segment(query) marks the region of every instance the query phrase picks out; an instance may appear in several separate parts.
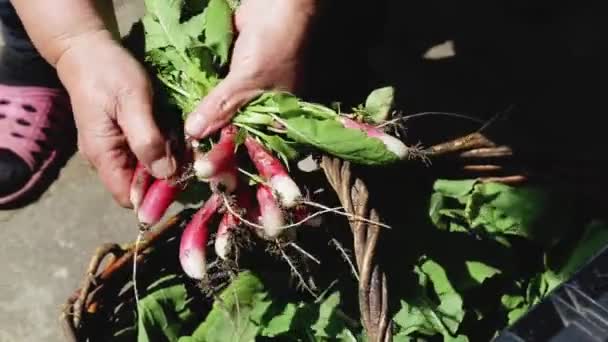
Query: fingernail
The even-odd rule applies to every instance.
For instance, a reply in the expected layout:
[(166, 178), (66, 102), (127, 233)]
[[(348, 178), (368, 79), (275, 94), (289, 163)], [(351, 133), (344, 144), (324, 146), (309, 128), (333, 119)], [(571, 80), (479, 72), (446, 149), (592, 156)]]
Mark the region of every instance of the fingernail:
[(207, 116), (201, 113), (192, 113), (186, 121), (185, 128), (186, 133), (191, 136), (197, 137), (201, 135), (205, 129), (208, 123)]
[(152, 174), (157, 178), (167, 178), (173, 175), (176, 169), (176, 163), (174, 158), (169, 156), (153, 161), (150, 166)]

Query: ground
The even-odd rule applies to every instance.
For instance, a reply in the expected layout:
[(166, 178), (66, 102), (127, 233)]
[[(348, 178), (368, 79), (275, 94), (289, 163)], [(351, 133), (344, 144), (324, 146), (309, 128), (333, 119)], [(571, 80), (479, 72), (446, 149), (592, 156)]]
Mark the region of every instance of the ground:
[[(0, 253), (0, 342), (45, 341), (51, 342), (64, 340), (59, 322), (62, 305), (79, 285), (89, 260), (96, 247), (106, 242), (128, 242), (133, 240), (137, 233), (136, 222), (132, 212), (118, 207), (112, 200), (108, 192), (102, 187), (95, 174), (80, 156), (75, 155), (61, 172), (59, 178), (37, 202), (23, 209), (11, 211), (0, 211), (0, 240), (3, 244)], [(128, 30), (132, 22), (141, 13), (143, 1), (117, 0), (116, 5), (121, 31)]]

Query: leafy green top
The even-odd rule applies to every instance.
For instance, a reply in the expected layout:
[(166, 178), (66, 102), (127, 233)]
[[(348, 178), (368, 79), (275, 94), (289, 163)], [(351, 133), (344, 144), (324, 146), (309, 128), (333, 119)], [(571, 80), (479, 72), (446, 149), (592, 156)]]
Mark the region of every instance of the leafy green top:
[[(194, 110), (202, 98), (210, 92), (222, 78), (230, 56), (229, 52), (234, 36), (232, 24), (232, 7), (224, 0), (211, 0), (194, 15), (186, 18), (184, 9), (187, 4), (182, 0), (146, 0), (147, 13), (143, 20), (146, 38), (146, 61), (154, 67), (157, 78), (165, 85), (170, 101), (178, 107), (184, 117)], [(235, 123), (254, 136), (286, 161), (297, 157), (299, 151), (307, 147), (317, 149), (353, 162), (371, 165), (383, 165), (396, 162), (400, 158), (385, 147), (381, 140), (369, 137), (362, 131), (345, 128), (338, 120), (340, 114), (327, 107), (303, 101), (288, 93), (269, 91), (262, 94), (241, 109), (234, 119)], [(380, 123), (387, 117), (393, 98), (392, 88), (388, 87), (373, 92), (366, 102), (367, 120)]]

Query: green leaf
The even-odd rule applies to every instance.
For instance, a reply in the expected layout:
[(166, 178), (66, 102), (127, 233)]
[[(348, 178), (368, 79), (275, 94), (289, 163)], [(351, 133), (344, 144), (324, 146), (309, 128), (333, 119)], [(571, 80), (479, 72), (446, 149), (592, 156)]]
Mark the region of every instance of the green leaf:
[(234, 35), (232, 21), (232, 10), (226, 0), (210, 0), (205, 12), (206, 13), (205, 44), (211, 48), (219, 59), (219, 64), (224, 65), (227, 63), (229, 55), (229, 51), (232, 44), (233, 36)]
[(477, 283), (480, 286), (485, 280), (494, 276), (495, 275), (500, 273), (500, 270), (478, 261), (466, 261), (465, 264), (469, 274)]
[(292, 160), (296, 159), (299, 155), (298, 151), (292, 146), (284, 140), (284, 139), (277, 135), (268, 135), (263, 138), (266, 146), (280, 155), (286, 160)]
[[(464, 313), (462, 297), (458, 294), (450, 282), (444, 269), (433, 260), (427, 259), (414, 269), (418, 277), (418, 281), (420, 286), (419, 291), (414, 298), (401, 301), (401, 308), (394, 318), (395, 323), (401, 328), (400, 333), (407, 335), (417, 333), (432, 336), (440, 333), (446, 340), (461, 339), (456, 333), (464, 317)], [(432, 297), (439, 298), (437, 303)]]
[(310, 328), (315, 332), (315, 336), (328, 338), (333, 336), (332, 332), (328, 330), (333, 322), (332, 323), (332, 318), (340, 302), (340, 294), (337, 292), (335, 292), (326, 299), (320, 306), (319, 312), (319, 316), (317, 322)]
[(529, 307), (521, 307), (511, 310), (508, 314), (508, 324), (511, 325), (515, 323), (520, 318), (529, 310)]
[(247, 271), (240, 273), (220, 295), (218, 300), (215, 301), (212, 309), (203, 323), (196, 329), (192, 335), (194, 341), (220, 342), (227, 341), (253, 341), (260, 328), (252, 322), (249, 318), (250, 313), (257, 303), (260, 294), (264, 293), (264, 286), (259, 278), (251, 272)]
[(441, 229), (448, 229), (452, 231), (474, 231), (501, 242), (505, 236), (517, 236), (536, 241), (544, 245), (550, 245), (555, 244), (573, 223), (574, 216), (567, 198), (556, 191), (529, 186), (520, 186), (514, 187), (496, 183), (478, 183), (474, 180), (455, 181), (449, 180), (438, 180), (435, 184), (429, 210), (429, 215), (434, 225)]
[(284, 337), (288, 340), (301, 340), (309, 334), (317, 340), (327, 340), (356, 341), (355, 335), (348, 329), (344, 319), (337, 314), (340, 298), (338, 293), (333, 294), (319, 303), (293, 302), (286, 301), (285, 297), (273, 297), (272, 293), (266, 290), (261, 278), (251, 272), (247, 271), (241, 273), (222, 293), (214, 303), (213, 308), (205, 320), (195, 331), (191, 336), (183, 336), (179, 342), (211, 341), (254, 341), (258, 337), (280, 338)]
[(199, 38), (202, 34), (204, 30), (207, 25), (206, 20), (207, 22), (207, 15), (204, 11), (191, 18), (185, 22), (181, 24), (181, 29), (183, 33), (189, 37), (194, 38)]
[(473, 190), (474, 186), (478, 181), (470, 179), (458, 180), (452, 180), (438, 179), (433, 186), (433, 190), (447, 196), (454, 198), (458, 198), (469, 195)]
[(394, 87), (384, 87), (375, 90), (370, 93), (366, 100), (364, 110), (368, 119), (375, 123), (381, 123), (387, 120), (389, 116), (390, 111), (394, 104)]
[(484, 183), (476, 185), (465, 209), (465, 213), (472, 228), (480, 228), (491, 234), (496, 233), (519, 236), (537, 241), (541, 243), (550, 245), (556, 242), (564, 231), (568, 229), (571, 222), (572, 213), (565, 199), (561, 200), (557, 194), (552, 194), (547, 189), (531, 187), (514, 187), (496, 183)]
[(271, 125), (274, 120), (270, 115), (262, 113), (251, 112), (250, 110), (245, 112), (241, 113), (234, 117), (233, 122), (243, 124), (250, 125), (248, 124), (257, 125)]
[(268, 337), (275, 337), (282, 334), (289, 332), (291, 330), (291, 326), (297, 313), (298, 307), (292, 303), (288, 303), (285, 308), (282, 312), (275, 316), (267, 323), (265, 325), (261, 333), (261, 335)]
[(180, 336), (185, 333), (184, 327), (193, 323), (197, 316), (188, 306), (188, 294), (182, 281), (176, 281), (178, 276), (170, 275), (160, 279), (149, 287), (152, 291), (143, 297), (139, 302), (138, 310), (139, 314), (138, 321), (138, 335), (137, 340), (143, 342), (163, 340), (168, 341), (177, 341)]
[(271, 98), (277, 108), (279, 113), (284, 114), (292, 112), (296, 112), (300, 110), (300, 102), (297, 97), (289, 93), (283, 92), (275, 92)]
[[(142, 18), (146, 35), (146, 51), (163, 47), (171, 46), (177, 49), (181, 53), (185, 50), (193, 36), (189, 35), (193, 32), (184, 31), (180, 21), (181, 11), (184, 1), (182, 0), (145, 0), (145, 4), (147, 11), (146, 17)], [(202, 32), (202, 26), (199, 33)]]
[(285, 118), (280, 121), (286, 127), (288, 136), (292, 139), (299, 143), (308, 144), (328, 153), (346, 160), (367, 165), (384, 165), (393, 163), (399, 160), (398, 156), (386, 149), (383, 143), (378, 139), (368, 137), (364, 132), (357, 130), (344, 128), (338, 121), (329, 119), (319, 120), (299, 116), (297, 117)]

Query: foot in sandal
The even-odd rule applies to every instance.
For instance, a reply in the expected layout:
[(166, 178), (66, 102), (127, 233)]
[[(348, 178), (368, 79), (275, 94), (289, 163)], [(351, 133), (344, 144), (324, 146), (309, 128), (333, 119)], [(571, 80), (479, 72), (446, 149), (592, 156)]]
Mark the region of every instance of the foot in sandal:
[(0, 54), (0, 208), (12, 208), (22, 206), (30, 202), (45, 191), (55, 177), (59, 169), (75, 149), (75, 131), (68, 98), (66, 94), (61, 88), (53, 68), (43, 61), (31, 44), (10, 4), (7, 0), (0, 0), (0, 18), (2, 22), (2, 31), (5, 45)]

